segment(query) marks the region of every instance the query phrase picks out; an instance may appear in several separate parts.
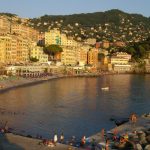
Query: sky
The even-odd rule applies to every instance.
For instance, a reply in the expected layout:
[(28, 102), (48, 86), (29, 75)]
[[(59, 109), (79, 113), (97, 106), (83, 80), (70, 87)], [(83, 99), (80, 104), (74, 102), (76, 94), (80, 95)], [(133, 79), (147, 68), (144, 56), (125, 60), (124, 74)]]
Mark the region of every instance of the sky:
[(21, 17), (26, 17), (30, 18), (39, 17), (46, 14), (49, 15), (65, 15), (82, 13), (101, 12), (106, 11), (112, 9), (119, 9), (126, 12), (131, 13), (136, 13), (141, 14), (145, 16), (150, 17), (150, 8), (149, 10), (150, 4), (150, 0), (0, 0), (0, 12), (7, 12), (16, 14)]

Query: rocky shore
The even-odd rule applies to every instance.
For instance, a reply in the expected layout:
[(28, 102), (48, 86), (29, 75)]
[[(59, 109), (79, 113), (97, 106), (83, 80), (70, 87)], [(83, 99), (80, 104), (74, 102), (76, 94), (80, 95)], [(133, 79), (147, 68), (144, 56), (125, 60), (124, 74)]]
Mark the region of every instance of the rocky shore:
[[(97, 144), (101, 146), (103, 150), (105, 150), (105, 147), (108, 141), (108, 144), (109, 150), (117, 149), (122, 150), (150, 150), (150, 114), (146, 114), (140, 117), (139, 116), (136, 123), (133, 123), (130, 121), (109, 131), (106, 131), (105, 135), (103, 135), (102, 131), (93, 136), (89, 137), (89, 141), (90, 141), (94, 140)], [(125, 140), (122, 142), (119, 140), (121, 139)]]

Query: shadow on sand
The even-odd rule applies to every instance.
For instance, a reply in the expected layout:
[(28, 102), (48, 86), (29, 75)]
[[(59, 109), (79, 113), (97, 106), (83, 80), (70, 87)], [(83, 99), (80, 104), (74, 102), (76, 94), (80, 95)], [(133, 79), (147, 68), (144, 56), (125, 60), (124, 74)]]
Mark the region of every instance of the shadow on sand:
[(12, 143), (8, 140), (6, 135), (5, 134), (1, 134), (0, 132), (0, 150), (25, 150), (23, 148), (13, 143)]

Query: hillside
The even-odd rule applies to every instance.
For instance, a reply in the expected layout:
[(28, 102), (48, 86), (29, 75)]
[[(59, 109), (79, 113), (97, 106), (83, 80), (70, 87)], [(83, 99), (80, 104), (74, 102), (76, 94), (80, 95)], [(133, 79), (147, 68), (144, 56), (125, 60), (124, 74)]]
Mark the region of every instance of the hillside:
[(63, 16), (59, 15), (60, 16), (45, 15), (38, 18), (36, 18), (30, 19), (30, 26), (31, 26), (43, 32), (53, 28), (56, 27), (60, 28), (62, 32), (67, 33), (65, 34), (73, 36), (77, 39), (80, 39), (80, 37), (83, 39), (91, 38), (95, 38), (99, 41), (100, 40), (106, 39), (111, 41), (116, 40), (128, 41), (129, 42), (135, 41), (135, 42), (146, 39), (150, 34), (150, 18), (148, 18), (138, 14), (129, 14), (119, 10), (108, 10), (110, 11), (103, 12), (99, 12), (83, 14), (76, 14)]
[(0, 16), (5, 15), (12, 18), (18, 18), (18, 22), (16, 23), (26, 24), (24, 25), (30, 26), (42, 32), (48, 31), (49, 29), (58, 28), (62, 31), (61, 32), (66, 34), (69, 36), (73, 36), (74, 38), (75, 39), (79, 41), (83, 41), (89, 38), (96, 38), (98, 42), (99, 41), (104, 40), (115, 41), (117, 40), (127, 42), (137, 42), (142, 41), (150, 37), (150, 18), (145, 17), (139, 14), (129, 14), (119, 10), (116, 9), (103, 12), (87, 13), (68, 15), (60, 15), (56, 16), (50, 15), (46, 15), (36, 18), (30, 19), (26, 19), (26, 20), (18, 17), (17, 15), (8, 13), (0, 13)]

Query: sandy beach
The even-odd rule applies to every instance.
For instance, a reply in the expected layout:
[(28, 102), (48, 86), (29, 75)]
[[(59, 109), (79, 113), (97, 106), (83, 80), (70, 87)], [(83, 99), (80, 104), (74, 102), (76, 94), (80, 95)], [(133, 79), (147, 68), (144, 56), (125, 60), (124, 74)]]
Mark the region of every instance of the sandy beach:
[(57, 146), (51, 147), (41, 144), (38, 144), (42, 141), (41, 140), (30, 138), (25, 137), (17, 135), (15, 135), (11, 133), (7, 133), (3, 135), (1, 133), (0, 136), (0, 150), (78, 150), (80, 149), (71, 146), (58, 143), (55, 145)]
[(50, 76), (38, 78), (30, 78), (14, 77), (9, 77), (6, 79), (0, 80), (0, 92), (2, 92), (15, 88), (23, 86), (32, 85), (44, 82), (44, 81), (48, 81), (48, 80), (60, 78), (64, 77), (66, 76), (60, 75), (52, 75), (54, 76)]

